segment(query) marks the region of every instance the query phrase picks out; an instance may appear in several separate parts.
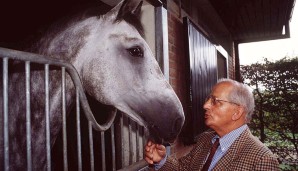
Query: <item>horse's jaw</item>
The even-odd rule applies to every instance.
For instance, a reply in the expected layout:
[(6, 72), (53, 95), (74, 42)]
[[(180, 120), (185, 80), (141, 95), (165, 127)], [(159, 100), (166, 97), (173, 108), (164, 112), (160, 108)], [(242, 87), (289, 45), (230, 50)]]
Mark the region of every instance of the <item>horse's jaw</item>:
[(120, 111), (126, 114), (134, 121), (141, 126), (147, 127), (147, 124), (145, 120), (141, 117), (140, 116), (140, 115), (133, 110), (131, 109), (127, 109), (127, 108), (120, 105), (116, 105), (115, 107)]
[(164, 143), (165, 142), (172, 142), (175, 140), (170, 140), (166, 141), (159, 135), (159, 131), (157, 130), (155, 125), (146, 121), (141, 117), (142, 113), (136, 113), (133, 109), (129, 108), (129, 109), (126, 107), (119, 104), (119, 105), (116, 106), (117, 109), (122, 112), (126, 114), (134, 121), (139, 125), (144, 127), (145, 129), (145, 135), (146, 139), (149, 139), (153, 141), (153, 142), (157, 142), (160, 144)]
[(162, 143), (163, 142), (173, 142), (177, 137), (184, 123), (185, 118), (183, 110), (182, 105), (178, 98), (172, 89), (166, 89), (162, 93), (158, 95), (152, 92), (148, 93), (136, 94), (136, 92), (128, 93), (115, 103), (115, 107), (119, 110), (127, 114), (134, 120), (138, 123), (144, 126), (148, 131), (148, 138), (156, 142)]

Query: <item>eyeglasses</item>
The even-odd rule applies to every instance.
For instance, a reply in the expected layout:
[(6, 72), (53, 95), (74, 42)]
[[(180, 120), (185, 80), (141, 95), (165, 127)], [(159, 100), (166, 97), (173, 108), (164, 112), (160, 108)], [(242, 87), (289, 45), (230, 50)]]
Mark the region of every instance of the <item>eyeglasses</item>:
[(225, 102), (239, 106), (241, 105), (239, 104), (237, 104), (237, 103), (224, 100), (218, 98), (212, 95), (210, 95), (206, 98), (205, 102), (209, 101), (210, 99), (211, 101), (211, 105), (213, 106), (217, 104), (219, 102)]

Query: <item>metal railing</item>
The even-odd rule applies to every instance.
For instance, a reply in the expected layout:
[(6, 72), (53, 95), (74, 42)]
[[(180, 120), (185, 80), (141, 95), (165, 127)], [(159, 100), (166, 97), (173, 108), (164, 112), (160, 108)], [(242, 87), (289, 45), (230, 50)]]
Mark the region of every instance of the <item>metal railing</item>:
[[(26, 85), (25, 89), (26, 93), (26, 124), (27, 170), (32, 170), (31, 137), (31, 125), (30, 118), (31, 114), (30, 103), (30, 78), (31, 64), (35, 64), (35, 63), (44, 65), (45, 87), (46, 136), (47, 158), (47, 169), (51, 171), (51, 158), (49, 109), (49, 72), (50, 74), (49, 66), (61, 67), (62, 99), (62, 116), (63, 120), (62, 124), (63, 146), (63, 169), (68, 171), (67, 142), (66, 117), (66, 109), (65, 84), (66, 72), (71, 78), (76, 90), (76, 124), (80, 125), (80, 106), (88, 121), (88, 129), (90, 156), (90, 170), (94, 170), (94, 166), (93, 135), (92, 130), (100, 131), (101, 147), (101, 171), (118, 169), (123, 170), (138, 170), (144, 168), (147, 164), (142, 158), (142, 151), (144, 144), (144, 128), (141, 128), (124, 114), (118, 115), (115, 132), (115, 120), (117, 111), (115, 109), (108, 117), (107, 122), (100, 124), (95, 119), (90, 107), (79, 76), (74, 66), (62, 60), (58, 59), (48, 58), (44, 56), (36, 54), (3, 48), (0, 48), (0, 58), (2, 58), (3, 90), (3, 98), (3, 112), (3, 130), (4, 140), (3, 144), (4, 148), (4, 168), (0, 168), (6, 171), (9, 170), (10, 163), (9, 158), (9, 131), (8, 125), (9, 121), (8, 100), (8, 90), (9, 60), (14, 60), (23, 61), (25, 66), (25, 75)], [(79, 126), (77, 126), (77, 169), (81, 171), (83, 167), (81, 151), (81, 131)], [(110, 146), (111, 156), (108, 163), (109, 167), (107, 169), (106, 152), (106, 146)], [(105, 133), (108, 129), (111, 143), (107, 145), (105, 143)], [(119, 134), (121, 138), (119, 140)]]

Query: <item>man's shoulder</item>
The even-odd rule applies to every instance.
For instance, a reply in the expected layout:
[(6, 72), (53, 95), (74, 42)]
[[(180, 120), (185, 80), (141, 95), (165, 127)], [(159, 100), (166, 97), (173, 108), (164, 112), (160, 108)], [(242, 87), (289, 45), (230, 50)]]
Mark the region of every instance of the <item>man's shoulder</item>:
[(243, 132), (243, 134), (239, 137), (240, 139), (240, 141), (245, 141), (245, 143), (242, 142), (247, 148), (244, 149), (250, 149), (249, 152), (250, 153), (258, 153), (264, 155), (273, 155), (270, 149), (256, 137), (251, 133), (249, 129), (248, 129)]

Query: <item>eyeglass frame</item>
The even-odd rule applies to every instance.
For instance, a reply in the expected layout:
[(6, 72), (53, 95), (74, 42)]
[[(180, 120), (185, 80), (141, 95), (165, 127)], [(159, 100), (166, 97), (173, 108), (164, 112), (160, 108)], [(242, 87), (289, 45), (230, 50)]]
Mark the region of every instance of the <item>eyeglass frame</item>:
[(223, 101), (221, 102), (225, 102), (239, 106), (242, 106), (240, 104), (233, 102), (221, 99), (216, 97), (212, 95), (210, 95), (206, 97), (205, 102), (205, 103), (210, 100), (211, 100), (211, 105), (213, 106), (217, 104), (217, 103)]

